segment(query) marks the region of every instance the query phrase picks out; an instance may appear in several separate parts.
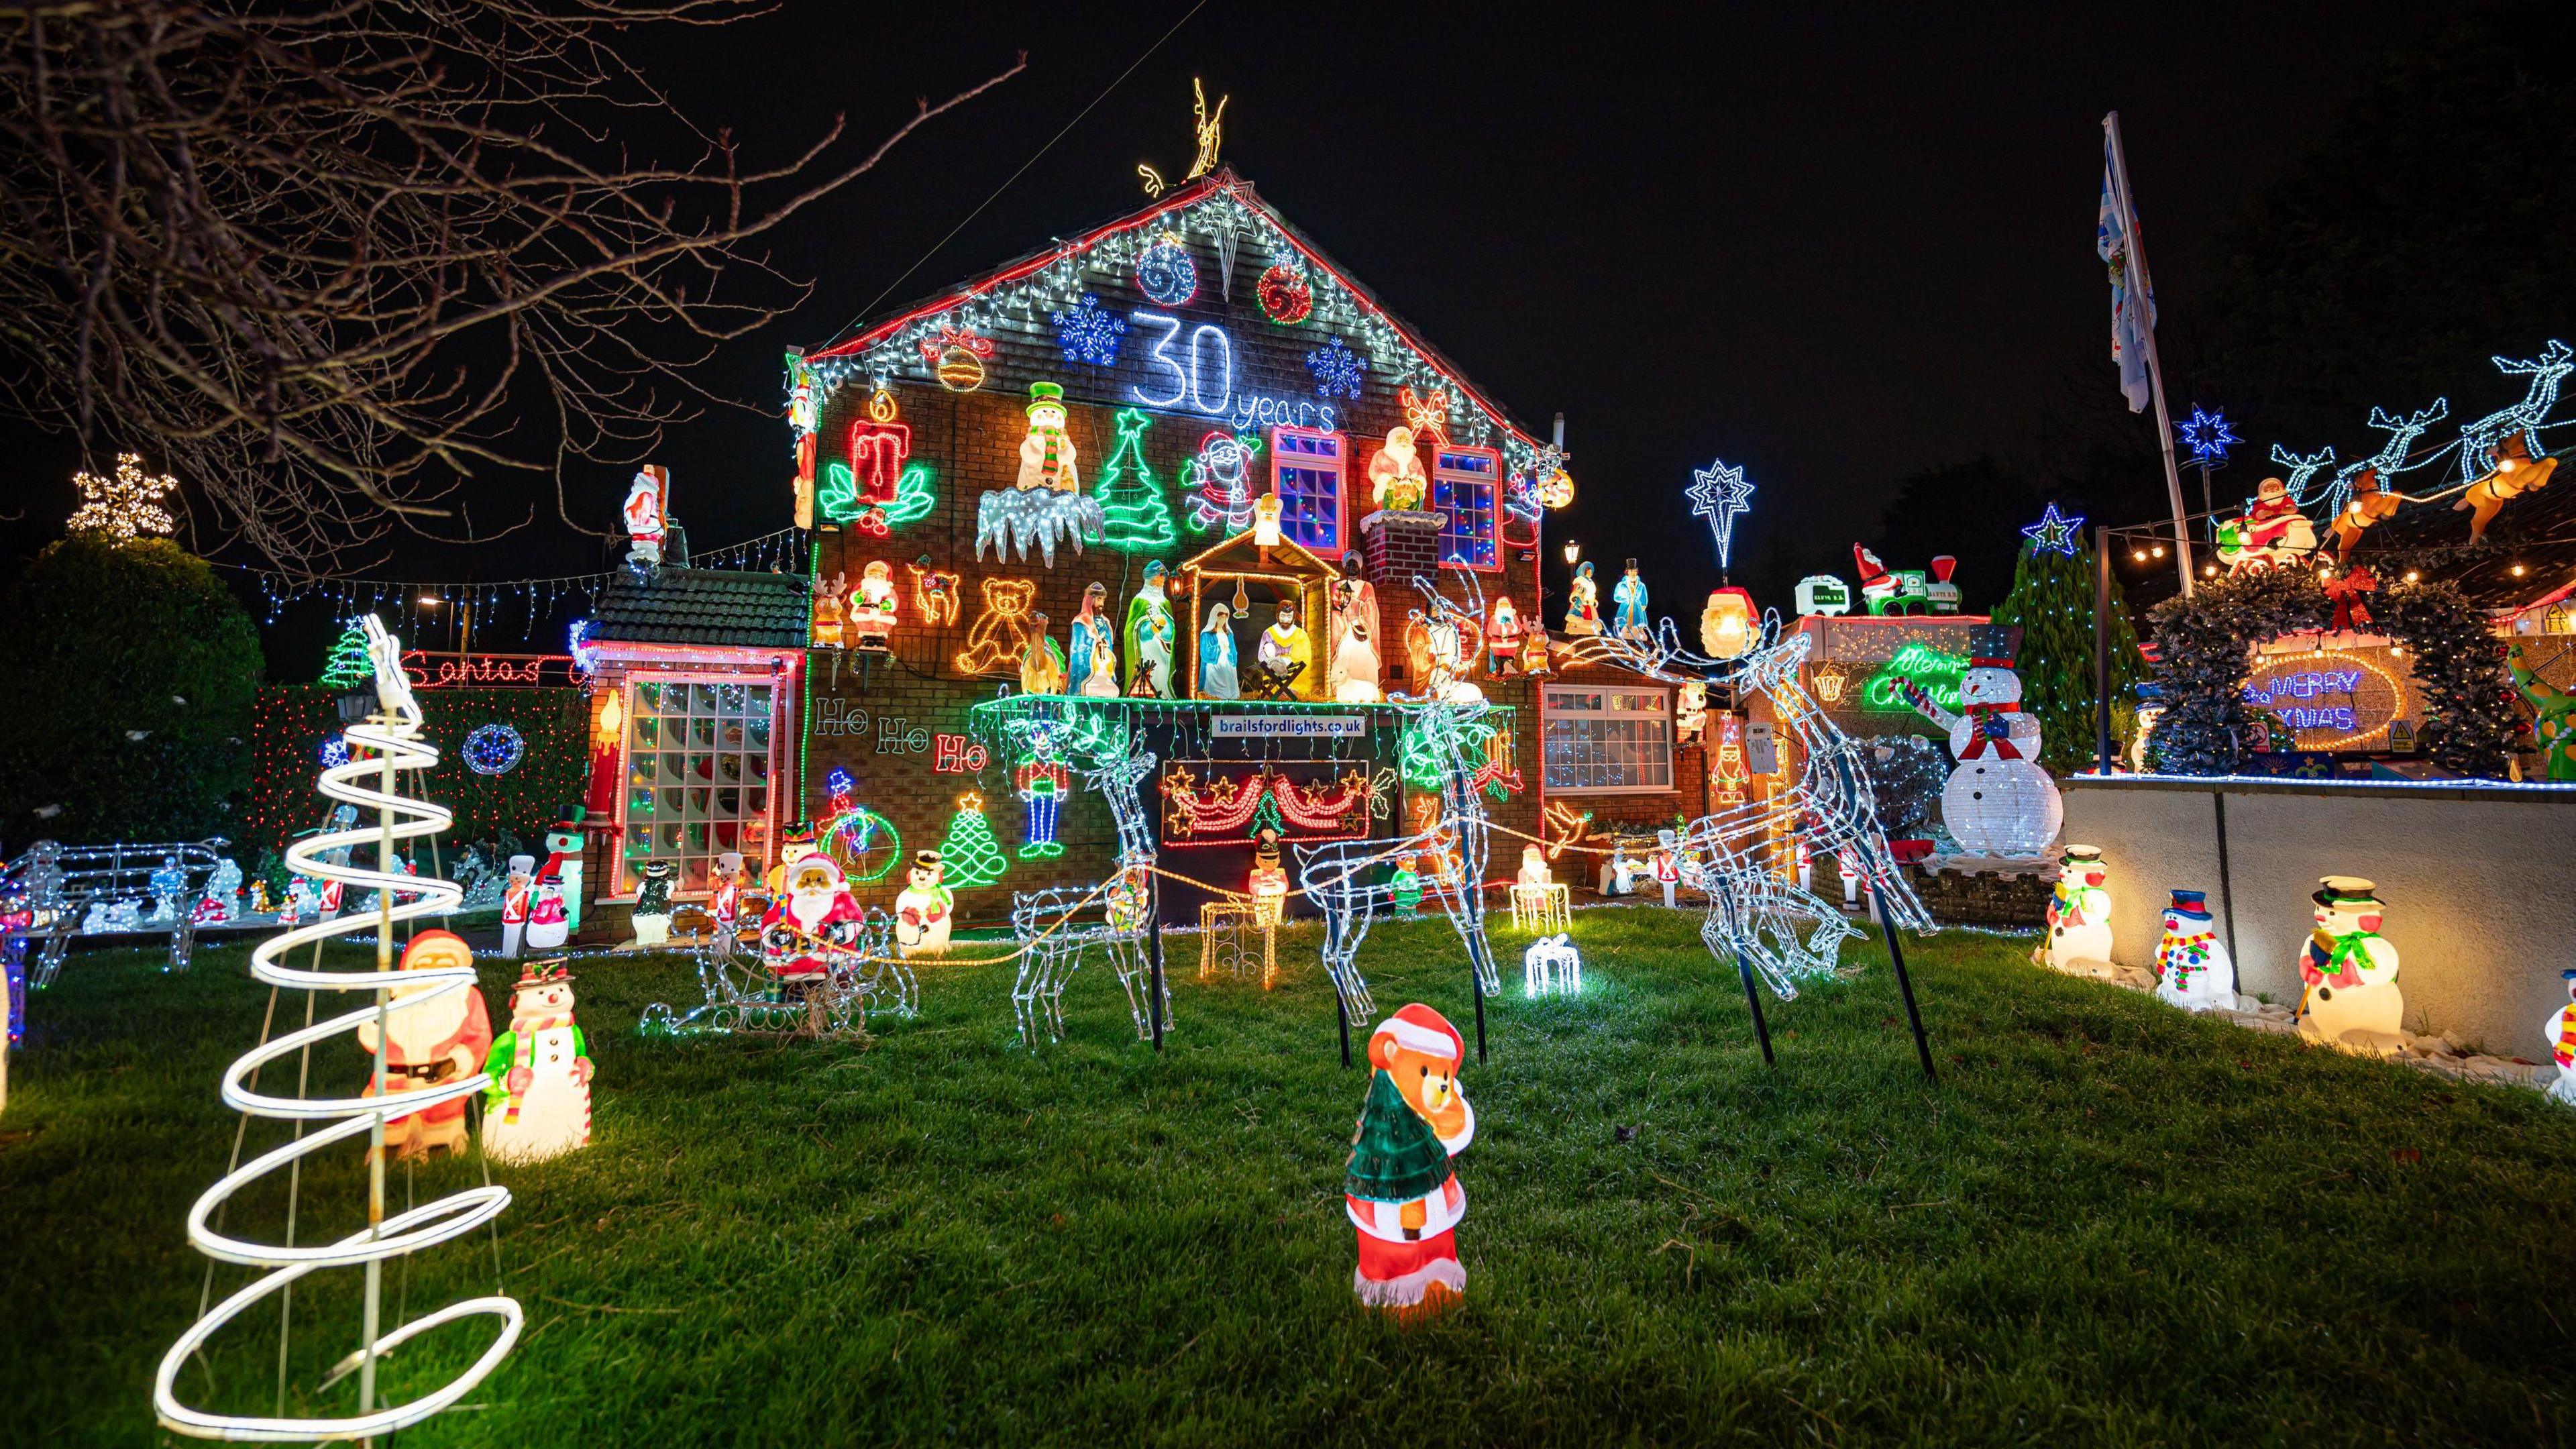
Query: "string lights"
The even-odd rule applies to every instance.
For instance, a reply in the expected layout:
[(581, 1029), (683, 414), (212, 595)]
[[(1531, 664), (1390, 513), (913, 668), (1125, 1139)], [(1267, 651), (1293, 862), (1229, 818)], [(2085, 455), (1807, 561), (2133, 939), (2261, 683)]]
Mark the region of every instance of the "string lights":
[(120, 453), (112, 477), (103, 478), (83, 470), (75, 473), (73, 481), (83, 500), (65, 525), (70, 532), (101, 532), (122, 542), (149, 536), (166, 536), (175, 532), (178, 523), (162, 502), (178, 487), (176, 477), (166, 474), (156, 477), (146, 474), (140, 455)]
[(1730, 564), (1732, 527), (1736, 518), (1749, 510), (1754, 487), (1746, 478), (1743, 466), (1730, 467), (1714, 459), (1709, 468), (1694, 470), (1694, 482), (1684, 493), (1691, 503), (1691, 515), (1706, 518), (1714, 539), (1722, 573)]

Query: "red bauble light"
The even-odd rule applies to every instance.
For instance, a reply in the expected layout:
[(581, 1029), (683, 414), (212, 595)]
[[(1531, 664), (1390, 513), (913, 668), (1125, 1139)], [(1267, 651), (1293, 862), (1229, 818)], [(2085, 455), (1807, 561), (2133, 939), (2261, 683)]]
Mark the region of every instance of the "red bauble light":
[(1302, 271), (1282, 262), (1267, 269), (1258, 280), (1256, 291), (1260, 305), (1272, 321), (1285, 325), (1295, 325), (1311, 315), (1313, 308), (1311, 287)]

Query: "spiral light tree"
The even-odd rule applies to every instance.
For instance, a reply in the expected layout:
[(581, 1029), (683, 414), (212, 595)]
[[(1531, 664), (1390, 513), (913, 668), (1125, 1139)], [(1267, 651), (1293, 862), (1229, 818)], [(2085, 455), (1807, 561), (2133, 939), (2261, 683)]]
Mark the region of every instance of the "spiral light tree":
[[(186, 1225), (191, 1243), (217, 1261), (270, 1270), (211, 1308), (178, 1339), (159, 1365), (153, 1395), (161, 1426), (193, 1437), (252, 1442), (323, 1442), (386, 1434), (427, 1419), (457, 1402), (487, 1376), (516, 1343), (525, 1321), (519, 1303), (505, 1295), (470, 1298), (385, 1330), (380, 1315), (384, 1262), (470, 1233), (496, 1218), (511, 1200), (507, 1188), (487, 1184), (386, 1216), (384, 1136), (386, 1121), (478, 1093), (487, 1084), (481, 1075), (387, 1095), (384, 1053), (376, 1053), (372, 1095), (349, 1097), (275, 1096), (257, 1090), (260, 1069), (373, 1021), (382, 1041), (396, 986), (414, 989), (405, 1006), (478, 986), (471, 965), (395, 970), (395, 923), (455, 909), (462, 891), (449, 882), (391, 871), (397, 842), (435, 835), (452, 823), (449, 810), (398, 793), (396, 773), (429, 769), (439, 752), (417, 740), (423, 717), (400, 668), (400, 644), (372, 615), (363, 619), (380, 708), (368, 721), (347, 728), (353, 758), (320, 774), (321, 794), (376, 816), (375, 824), (325, 832), (289, 846), (287, 864), (299, 874), (375, 892), (376, 963), (373, 971), (324, 970), (291, 968), (284, 960), (293, 949), (366, 929), (365, 913), (286, 930), (253, 950), (251, 974), (272, 986), (316, 992), (373, 992), (373, 1003), (268, 1041), (229, 1065), (221, 1084), (224, 1103), (250, 1116), (299, 1124), (296, 1139), (231, 1170), (194, 1203)], [(316, 1270), (355, 1267), (365, 1272), (360, 1344), (355, 1353), (358, 1411), (348, 1417), (262, 1417), (209, 1412), (181, 1404), (175, 1391), (179, 1371), (225, 1324)], [(217, 1225), (219, 1210), (241, 1189), (300, 1161), (363, 1138), (369, 1147), (368, 1228), (311, 1246), (278, 1246), (227, 1236)], [(407, 1340), (448, 1323), (479, 1314), (500, 1319), (500, 1333), (470, 1368), (441, 1387), (401, 1405), (376, 1405), (377, 1361)], [(373, 868), (341, 863), (360, 845), (374, 845)]]

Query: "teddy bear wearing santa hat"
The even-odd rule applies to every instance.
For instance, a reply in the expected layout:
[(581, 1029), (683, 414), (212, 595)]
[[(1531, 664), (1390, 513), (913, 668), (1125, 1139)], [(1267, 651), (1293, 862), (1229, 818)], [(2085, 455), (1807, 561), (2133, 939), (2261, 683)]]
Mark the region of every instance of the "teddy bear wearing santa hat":
[(1346, 1213), (1356, 1230), (1358, 1256), (1353, 1289), (1362, 1304), (1404, 1313), (1435, 1310), (1463, 1292), (1467, 1278), (1457, 1256), (1453, 1231), (1463, 1215), (1464, 1196), (1448, 1160), (1471, 1142), (1475, 1117), (1457, 1082), (1465, 1045), (1459, 1032), (1429, 1005), (1408, 1004), (1375, 1029), (1367, 1049), (1373, 1069), (1368, 1096), (1355, 1130), (1346, 1178)]

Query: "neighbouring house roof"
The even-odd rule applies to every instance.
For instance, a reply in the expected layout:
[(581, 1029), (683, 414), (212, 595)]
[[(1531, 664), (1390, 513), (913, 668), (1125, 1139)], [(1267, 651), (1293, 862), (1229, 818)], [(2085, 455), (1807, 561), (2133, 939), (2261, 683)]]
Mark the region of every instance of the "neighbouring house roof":
[(664, 566), (642, 575), (630, 568), (615, 569), (597, 602), (586, 640), (775, 648), (807, 646), (812, 603), (810, 580), (806, 576)]

